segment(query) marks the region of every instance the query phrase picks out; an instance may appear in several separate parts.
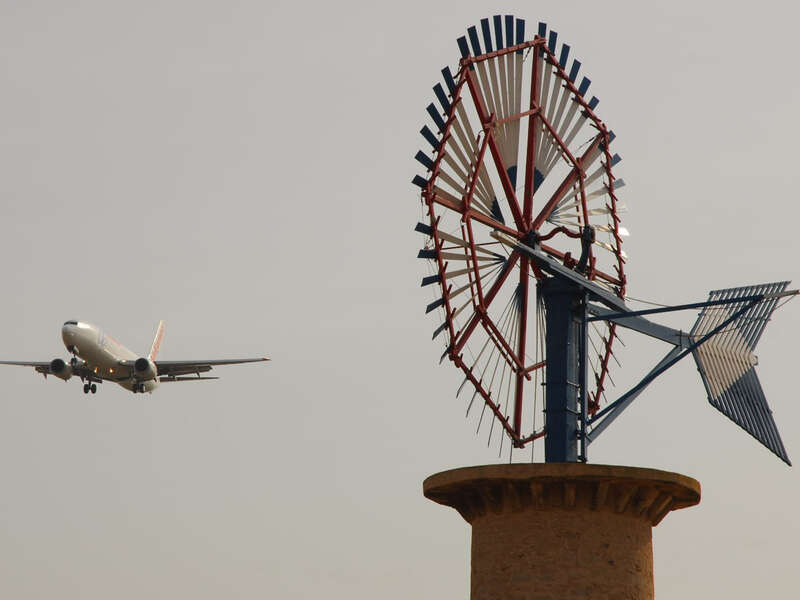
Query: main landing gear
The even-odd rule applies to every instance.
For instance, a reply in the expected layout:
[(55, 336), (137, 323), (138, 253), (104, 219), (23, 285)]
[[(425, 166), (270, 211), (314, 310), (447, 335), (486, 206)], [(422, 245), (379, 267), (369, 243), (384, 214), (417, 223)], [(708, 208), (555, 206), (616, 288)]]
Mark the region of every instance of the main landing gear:
[(92, 383), (88, 383), (84, 384), (83, 389), (83, 390), (86, 395), (90, 392), (93, 394), (97, 392), (97, 388), (96, 384)]
[(135, 383), (132, 388), (133, 393), (145, 393), (146, 391), (146, 387), (144, 383)]

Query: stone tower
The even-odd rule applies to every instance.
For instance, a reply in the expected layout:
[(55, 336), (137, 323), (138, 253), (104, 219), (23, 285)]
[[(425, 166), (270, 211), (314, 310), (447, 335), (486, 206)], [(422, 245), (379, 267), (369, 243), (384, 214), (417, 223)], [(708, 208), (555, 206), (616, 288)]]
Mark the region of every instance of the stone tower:
[(652, 530), (669, 512), (698, 504), (700, 500), (700, 484), (695, 480), (679, 474), (651, 469), (576, 463), (494, 465), (461, 468), (435, 474), (424, 481), (423, 490), (426, 497), (436, 502), (455, 508), (472, 527), (471, 574), (471, 600), (549, 600), (606, 599), (649, 600), (654, 599)]

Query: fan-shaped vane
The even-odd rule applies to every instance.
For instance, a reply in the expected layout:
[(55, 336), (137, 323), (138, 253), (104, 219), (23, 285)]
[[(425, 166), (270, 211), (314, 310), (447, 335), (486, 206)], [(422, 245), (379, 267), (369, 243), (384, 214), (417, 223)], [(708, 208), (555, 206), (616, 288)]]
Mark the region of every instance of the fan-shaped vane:
[[(484, 19), (457, 41), (461, 57), (455, 72), (445, 66), (427, 110), (430, 120), (419, 132), (429, 147), (415, 155), (427, 172), (414, 178), (426, 209), (426, 218), (415, 227), (428, 238), (418, 256), (427, 260), (431, 270), (421, 283), (437, 291), (426, 311), (441, 314), (432, 336), (445, 339), (445, 354), (464, 374), (457, 395), (468, 389), (467, 416), (475, 410), (478, 430), (490, 420), (489, 442), (498, 430), (501, 450), (505, 437), (518, 449), (545, 435), (546, 460), (585, 460), (588, 443), (658, 374), (688, 353), (694, 354), (712, 403), (788, 462), (753, 369), (752, 351), (761, 329), (733, 335), (727, 328), (741, 323), (741, 311), (756, 311), (767, 319), (785, 287), (763, 286), (712, 293), (706, 309), (690, 335), (651, 323), (625, 305), (624, 235), (618, 191), (625, 183), (613, 174), (621, 159), (610, 149), (615, 136), (597, 116), (598, 99), (587, 95), (590, 83), (568, 46), (541, 22), (533, 39), (525, 40), (525, 21), (509, 16)], [(633, 390), (611, 404), (605, 398), (612, 381), (618, 326), (629, 327), (671, 342), (676, 348)], [(716, 293), (739, 299), (746, 309), (733, 302), (719, 304)]]

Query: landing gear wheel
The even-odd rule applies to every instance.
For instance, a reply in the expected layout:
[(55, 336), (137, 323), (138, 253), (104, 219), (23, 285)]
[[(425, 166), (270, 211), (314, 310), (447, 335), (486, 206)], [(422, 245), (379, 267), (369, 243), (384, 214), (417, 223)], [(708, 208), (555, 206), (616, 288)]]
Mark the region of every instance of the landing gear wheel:
[(96, 384), (91, 384), (90, 389), (91, 393), (94, 394), (96, 393), (97, 389), (97, 388)]
[(83, 392), (86, 394), (89, 393), (90, 387), (91, 386), (87, 383), (88, 384), (84, 384), (83, 388)]

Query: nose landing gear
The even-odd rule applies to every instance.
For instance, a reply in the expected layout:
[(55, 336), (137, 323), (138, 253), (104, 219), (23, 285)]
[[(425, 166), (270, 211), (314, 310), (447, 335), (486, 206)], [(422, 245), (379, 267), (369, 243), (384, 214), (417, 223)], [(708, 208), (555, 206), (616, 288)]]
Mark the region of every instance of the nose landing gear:
[(88, 383), (84, 384), (83, 389), (83, 390), (86, 395), (90, 392), (93, 394), (97, 392), (97, 388), (96, 384), (92, 383)]

